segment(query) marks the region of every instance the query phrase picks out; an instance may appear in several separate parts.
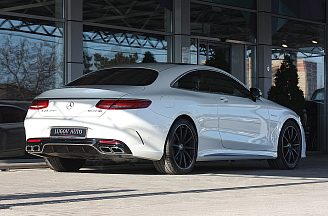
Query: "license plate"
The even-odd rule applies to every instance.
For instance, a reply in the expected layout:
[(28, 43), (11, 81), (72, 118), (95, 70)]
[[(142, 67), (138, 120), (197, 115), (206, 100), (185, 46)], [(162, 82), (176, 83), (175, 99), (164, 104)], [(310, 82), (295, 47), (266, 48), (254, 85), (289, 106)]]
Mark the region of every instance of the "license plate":
[(77, 138), (81, 139), (86, 137), (86, 133), (87, 129), (85, 128), (51, 128), (50, 135), (51, 137), (56, 138)]

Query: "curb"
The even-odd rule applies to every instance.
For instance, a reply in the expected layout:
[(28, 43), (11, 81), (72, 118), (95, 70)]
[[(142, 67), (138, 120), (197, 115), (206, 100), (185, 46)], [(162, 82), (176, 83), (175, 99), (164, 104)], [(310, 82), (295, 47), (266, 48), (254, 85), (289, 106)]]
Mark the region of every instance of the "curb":
[(0, 160), (0, 171), (8, 171), (11, 169), (27, 169), (42, 168), (46, 168), (48, 167), (45, 162), (41, 159), (32, 160), (30, 159), (9, 159), (7, 160)]

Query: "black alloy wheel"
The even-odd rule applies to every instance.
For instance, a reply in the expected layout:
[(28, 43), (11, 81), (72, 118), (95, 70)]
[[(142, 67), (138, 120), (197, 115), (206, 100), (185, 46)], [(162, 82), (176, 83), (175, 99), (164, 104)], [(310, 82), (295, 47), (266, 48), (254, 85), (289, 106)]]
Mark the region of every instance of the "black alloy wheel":
[(291, 121), (287, 121), (283, 127), (280, 134), (279, 138), (278, 147), (278, 151), (277, 153), (278, 155), (277, 159), (273, 160), (268, 160), (269, 165), (273, 168), (278, 169), (293, 169), (298, 165), (301, 155), (301, 150), (302, 142), (301, 133), (298, 127), (295, 123)]
[(171, 148), (172, 153), (174, 156), (174, 160), (177, 166), (182, 169), (188, 169), (193, 164), (195, 152), (195, 137), (191, 129), (188, 125), (182, 124), (181, 123), (174, 133), (174, 137), (173, 142), (171, 145), (172, 150)]
[(193, 168), (195, 164), (197, 156), (197, 146), (198, 140), (197, 135), (193, 126), (188, 120), (184, 119), (178, 119), (172, 126), (168, 135), (165, 147), (165, 151), (163, 157), (158, 161), (153, 161), (156, 168), (160, 173), (169, 174), (185, 174), (190, 172)]

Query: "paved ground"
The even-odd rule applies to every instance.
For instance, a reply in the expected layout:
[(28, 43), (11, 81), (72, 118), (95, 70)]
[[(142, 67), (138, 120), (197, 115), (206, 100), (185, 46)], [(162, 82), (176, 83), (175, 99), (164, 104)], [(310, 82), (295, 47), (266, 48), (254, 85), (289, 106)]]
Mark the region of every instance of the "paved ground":
[[(209, 163), (198, 163), (194, 171), (188, 175), (173, 176), (157, 174), (156, 170), (149, 164), (143, 164), (132, 166), (126, 165), (87, 167), (76, 173), (57, 173), (46, 168), (42, 162), (29, 163), (38, 166), (24, 167), (19, 167), (19, 162), (11, 163), (11, 167), (5, 171), (0, 172), (0, 215), (124, 215), (309, 215), (328, 215), (328, 155), (312, 154), (301, 161), (297, 169), (288, 171), (271, 170), (265, 161), (243, 161), (232, 163), (225, 162)], [(7, 167), (10, 162), (0, 161), (0, 167)]]

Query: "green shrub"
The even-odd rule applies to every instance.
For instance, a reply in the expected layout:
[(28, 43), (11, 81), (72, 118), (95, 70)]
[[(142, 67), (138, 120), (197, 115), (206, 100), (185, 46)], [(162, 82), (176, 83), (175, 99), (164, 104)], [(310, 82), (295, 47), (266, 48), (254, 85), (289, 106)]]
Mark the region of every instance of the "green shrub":
[(289, 55), (285, 55), (284, 59), (280, 67), (275, 75), (275, 80), (274, 78), (275, 85), (271, 87), (268, 93), (268, 99), (273, 101), (279, 104), (289, 108), (296, 112), (299, 116), (303, 117), (304, 103), (304, 96), (303, 92), (298, 85), (299, 81), (297, 70), (296, 66), (293, 63), (293, 61)]

